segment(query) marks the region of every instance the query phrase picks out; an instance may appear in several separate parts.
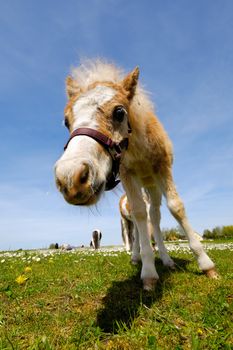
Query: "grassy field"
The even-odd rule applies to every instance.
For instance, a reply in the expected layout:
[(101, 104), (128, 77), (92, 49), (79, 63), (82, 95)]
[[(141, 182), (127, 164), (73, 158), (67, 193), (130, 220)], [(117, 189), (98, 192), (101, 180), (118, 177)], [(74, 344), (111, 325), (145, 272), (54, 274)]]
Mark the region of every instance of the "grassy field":
[(233, 282), (233, 248), (222, 250), (212, 250), (208, 253), (214, 260), (221, 275), (221, 280), (210, 280), (200, 273), (192, 255), (184, 250), (177, 250), (170, 253), (176, 263), (176, 271), (172, 272), (162, 266), (160, 260), (156, 258), (156, 265), (161, 279), (154, 293), (143, 292), (140, 280), (140, 266), (131, 266), (130, 256), (124, 252), (107, 252), (79, 251), (67, 253), (41, 252), (17, 252), (8, 256), (0, 254), (1, 277), (0, 282), (0, 349), (120, 349), (124, 350), (181, 349), (233, 349), (233, 322), (232, 318)]

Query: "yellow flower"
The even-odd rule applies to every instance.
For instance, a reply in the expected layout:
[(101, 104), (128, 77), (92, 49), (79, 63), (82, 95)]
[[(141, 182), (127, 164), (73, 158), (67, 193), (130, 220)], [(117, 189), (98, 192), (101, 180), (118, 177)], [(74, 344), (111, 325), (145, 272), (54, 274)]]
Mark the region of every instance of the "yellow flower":
[(113, 346), (114, 344), (112, 340), (109, 340), (107, 344), (106, 349), (109, 350), (113, 349)]
[(32, 272), (32, 268), (28, 266), (26, 267), (25, 267), (24, 271), (25, 273), (29, 273)]
[(199, 328), (198, 327), (197, 333), (198, 335), (202, 335), (203, 333), (203, 331)]
[(23, 274), (21, 275), (19, 275), (16, 279), (15, 281), (20, 285), (26, 284), (24, 283), (26, 282), (28, 278)]

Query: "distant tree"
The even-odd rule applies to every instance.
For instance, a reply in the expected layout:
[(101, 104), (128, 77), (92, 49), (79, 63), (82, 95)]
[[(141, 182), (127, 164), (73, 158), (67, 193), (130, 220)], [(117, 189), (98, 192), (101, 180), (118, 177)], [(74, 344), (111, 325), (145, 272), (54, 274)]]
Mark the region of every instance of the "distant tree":
[(204, 239), (209, 239), (213, 238), (213, 236), (212, 231), (211, 231), (207, 229), (205, 231), (204, 229), (203, 236)]
[(49, 249), (58, 249), (59, 247), (58, 243), (52, 243), (49, 245)]
[(233, 238), (233, 225), (228, 225), (230, 226), (223, 226), (222, 231), (222, 236), (225, 238)]
[(184, 231), (181, 226), (178, 225), (176, 228), (177, 234), (179, 235), (179, 239), (180, 239), (184, 240), (188, 238), (186, 236), (184, 232)]
[(203, 231), (203, 238), (208, 239), (220, 239), (233, 238), (233, 225), (229, 225), (231, 226), (224, 226), (220, 227), (218, 226), (214, 228), (213, 229), (212, 231), (207, 229)]
[(164, 238), (164, 240), (169, 241), (175, 241), (180, 239), (184, 239), (186, 238), (182, 229), (178, 226), (179, 227), (169, 229), (167, 228), (162, 229), (162, 233)]
[(222, 228), (218, 226), (214, 228), (212, 232), (213, 232), (213, 238), (217, 238), (215, 239), (220, 238), (222, 237)]

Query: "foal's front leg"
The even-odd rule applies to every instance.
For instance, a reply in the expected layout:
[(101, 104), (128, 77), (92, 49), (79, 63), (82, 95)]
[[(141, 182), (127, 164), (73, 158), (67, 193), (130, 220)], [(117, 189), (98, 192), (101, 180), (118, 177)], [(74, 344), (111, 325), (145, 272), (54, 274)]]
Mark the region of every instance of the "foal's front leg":
[(127, 177), (123, 182), (130, 205), (132, 213), (133, 218), (138, 230), (139, 235), (140, 249), (142, 263), (141, 278), (143, 282), (143, 286), (144, 290), (150, 290), (154, 289), (156, 283), (159, 277), (155, 268), (154, 259), (154, 253), (151, 246), (147, 227), (147, 217), (146, 206), (141, 193), (141, 187), (135, 179)]

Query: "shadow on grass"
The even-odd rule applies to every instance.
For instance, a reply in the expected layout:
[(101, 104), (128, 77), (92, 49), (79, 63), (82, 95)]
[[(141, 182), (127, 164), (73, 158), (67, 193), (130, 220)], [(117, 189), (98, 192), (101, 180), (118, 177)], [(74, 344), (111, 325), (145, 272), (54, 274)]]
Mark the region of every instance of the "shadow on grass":
[(143, 291), (140, 277), (141, 265), (139, 264), (136, 273), (126, 280), (113, 282), (112, 286), (108, 290), (106, 295), (103, 299), (103, 308), (98, 312), (97, 317), (96, 325), (100, 327), (102, 331), (109, 333), (117, 333), (119, 328), (123, 325), (130, 328), (134, 319), (138, 316), (140, 307), (144, 305), (149, 308), (154, 302), (159, 301), (162, 297), (164, 289), (169, 288), (170, 284), (169, 277), (171, 273), (178, 273), (186, 270), (187, 265), (190, 264), (188, 260), (177, 258), (173, 258), (176, 265), (176, 270), (172, 271), (168, 268), (164, 267), (159, 259), (155, 259), (156, 268), (160, 278), (154, 292), (149, 292)]

